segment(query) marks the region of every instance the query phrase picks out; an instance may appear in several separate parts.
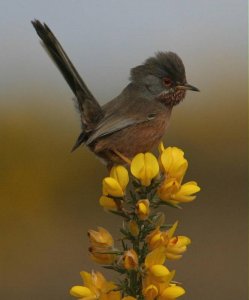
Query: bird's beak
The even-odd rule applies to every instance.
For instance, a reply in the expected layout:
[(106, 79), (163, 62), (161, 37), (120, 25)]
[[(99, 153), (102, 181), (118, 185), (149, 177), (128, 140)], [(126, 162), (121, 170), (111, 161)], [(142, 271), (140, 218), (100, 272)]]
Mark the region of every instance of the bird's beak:
[(199, 92), (200, 90), (192, 85), (191, 85), (187, 83), (183, 85), (177, 85), (176, 87), (177, 89), (188, 90), (195, 91)]

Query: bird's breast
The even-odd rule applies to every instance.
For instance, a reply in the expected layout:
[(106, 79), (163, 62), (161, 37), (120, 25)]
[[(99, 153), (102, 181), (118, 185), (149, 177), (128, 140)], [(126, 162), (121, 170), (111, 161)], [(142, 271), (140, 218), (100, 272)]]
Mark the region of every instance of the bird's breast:
[(123, 129), (101, 139), (100, 139), (96, 145), (95, 152), (101, 152), (107, 150), (117, 150), (125, 156), (130, 158), (134, 157), (137, 153), (151, 151), (154, 147), (158, 145), (162, 138), (168, 126), (170, 117), (171, 111), (166, 109), (161, 112), (157, 114), (154, 118), (142, 123), (130, 126)]

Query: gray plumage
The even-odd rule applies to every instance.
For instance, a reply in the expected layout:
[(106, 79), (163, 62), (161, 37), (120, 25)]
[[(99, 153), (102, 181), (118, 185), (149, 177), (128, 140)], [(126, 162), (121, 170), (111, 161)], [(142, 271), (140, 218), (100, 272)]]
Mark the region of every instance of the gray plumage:
[[(162, 137), (168, 125), (172, 107), (182, 101), (185, 96), (186, 89), (198, 91), (195, 87), (187, 84), (184, 65), (178, 55), (172, 52), (159, 52), (153, 57), (147, 59), (143, 64), (131, 69), (131, 83), (122, 91), (120, 95), (101, 107), (80, 76), (58, 41), (47, 25), (35, 20), (32, 23), (42, 41), (44, 47), (54, 62), (61, 72), (76, 97), (78, 109), (81, 115), (82, 127), (82, 132), (74, 145), (73, 150), (82, 144), (86, 144), (94, 153), (105, 160), (109, 166), (116, 162), (120, 162), (117, 152), (125, 156), (133, 156), (137, 151), (142, 152), (149, 151)], [(131, 145), (137, 142), (137, 146)]]

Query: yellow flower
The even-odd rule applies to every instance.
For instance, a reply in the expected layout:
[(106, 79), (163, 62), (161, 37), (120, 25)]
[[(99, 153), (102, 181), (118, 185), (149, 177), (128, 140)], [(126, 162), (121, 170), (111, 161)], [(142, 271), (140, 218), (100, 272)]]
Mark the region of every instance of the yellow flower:
[(160, 186), (157, 193), (161, 200), (166, 201), (171, 199), (173, 194), (174, 194), (180, 189), (180, 185), (176, 179), (172, 178), (168, 178), (164, 180), (164, 181)]
[(73, 286), (70, 290), (70, 294), (73, 296), (82, 300), (93, 300), (97, 299), (106, 300), (120, 300), (121, 298), (120, 292), (116, 291), (113, 290), (117, 288), (117, 287), (113, 282), (109, 281), (106, 280), (103, 275), (99, 272), (92, 272), (91, 274), (87, 272), (83, 271), (80, 273), (83, 280), (83, 286)]
[(188, 237), (184, 236), (177, 236), (170, 239), (166, 248), (166, 256), (168, 259), (173, 260), (179, 259), (181, 258), (183, 253), (187, 250), (187, 246), (191, 243), (191, 241)]
[(175, 201), (184, 203), (185, 202), (189, 202), (193, 201), (196, 197), (194, 194), (200, 191), (200, 188), (195, 181), (191, 181), (181, 185), (181, 186), (179, 190), (174, 194), (171, 197), (172, 200), (176, 200)]
[(188, 162), (187, 161), (184, 157), (184, 152), (180, 149), (176, 147), (167, 147), (165, 150), (163, 146), (162, 143), (160, 147), (161, 151), (161, 154), (159, 158), (159, 162), (162, 170), (166, 175), (167, 178), (175, 178), (180, 184), (186, 172), (188, 166)]
[(142, 220), (146, 220), (148, 217), (150, 212), (149, 205), (150, 207), (150, 203), (148, 199), (142, 199), (138, 201), (136, 205), (136, 213), (139, 219)]
[(88, 234), (91, 246), (89, 249), (91, 255), (91, 259), (96, 262), (100, 264), (112, 264), (116, 258), (116, 254), (114, 252), (112, 255), (114, 241), (110, 233), (105, 229), (101, 227), (98, 227), (98, 231), (90, 230), (89, 229)]
[(200, 191), (200, 188), (195, 181), (191, 181), (181, 185), (183, 178), (186, 172), (188, 166), (188, 162), (184, 157), (184, 152), (180, 149), (176, 147), (169, 147), (165, 149), (162, 142), (159, 147), (160, 154), (159, 161), (162, 171), (166, 174), (166, 178), (163, 182), (158, 189), (157, 193), (160, 199), (166, 202), (174, 204), (188, 202), (193, 201), (196, 197), (194, 194)]
[(152, 154), (148, 152), (146, 153), (140, 153), (136, 155), (133, 159), (131, 163), (131, 172), (133, 176), (140, 180), (141, 184), (144, 186), (148, 186), (151, 184), (151, 180), (155, 178), (159, 173), (159, 166), (156, 157)]
[(184, 236), (179, 236), (173, 237), (173, 235), (175, 231), (178, 224), (178, 222), (177, 222), (167, 231), (163, 232), (158, 228), (157, 228), (149, 234), (147, 235), (146, 240), (149, 249), (152, 250), (158, 247), (164, 247), (165, 249), (165, 255), (167, 259), (174, 260), (179, 259), (181, 258), (183, 253), (187, 250), (187, 244), (188, 246), (191, 242), (191, 241), (188, 237)]
[(182, 185), (181, 186), (175, 178), (168, 178), (162, 183), (157, 192), (158, 195), (160, 199), (167, 202), (178, 203), (184, 203), (193, 201), (196, 197), (194, 194), (200, 191), (200, 187), (198, 186), (196, 182), (192, 181), (186, 183)]
[(106, 196), (101, 196), (99, 200), (99, 204), (105, 209), (110, 210), (117, 210), (117, 206), (115, 201), (111, 198)]
[(115, 166), (111, 169), (110, 176), (103, 179), (103, 194), (106, 196), (111, 195), (109, 196), (118, 197), (123, 197), (125, 193), (126, 186), (128, 185), (129, 179), (128, 172), (125, 167), (121, 166), (117, 165), (119, 166)]
[(124, 300), (135, 300), (137, 299), (131, 296), (127, 296), (121, 299)]
[(131, 220), (130, 222), (129, 220), (128, 226), (129, 230), (132, 235), (132, 236), (137, 237), (139, 234), (139, 228), (137, 222), (133, 220)]
[(179, 297), (185, 293), (185, 290), (181, 287), (175, 285), (177, 284), (172, 284), (171, 281), (175, 275), (175, 271), (169, 272), (169, 273), (163, 268), (161, 268), (161, 271), (157, 266), (157, 272), (160, 273), (165, 274), (165, 277), (161, 276), (161, 280), (155, 279), (156, 278), (150, 275), (152, 274), (147, 274), (144, 280), (143, 281), (143, 294), (145, 298), (145, 300), (173, 300)]
[(127, 270), (132, 270), (137, 269), (138, 265), (138, 258), (137, 254), (133, 249), (129, 249), (129, 250), (125, 252), (123, 256), (123, 260), (124, 268)]
[(158, 227), (147, 235), (146, 239), (146, 243), (147, 243), (150, 250), (152, 250), (158, 247), (162, 247), (162, 246), (166, 247), (167, 246), (175, 231), (177, 227), (178, 223), (179, 222), (175, 222), (172, 227), (168, 230), (164, 232), (160, 231), (159, 227)]
[[(166, 247), (162, 246), (159, 246), (147, 254), (145, 261), (146, 274), (143, 281), (143, 294), (146, 300), (156, 300), (154, 299), (162, 300), (166, 300), (175, 299), (185, 293), (184, 289), (175, 285), (170, 283), (170, 282), (174, 276), (175, 271), (170, 272), (167, 267), (163, 265), (165, 261), (167, 253), (166, 251)], [(172, 238), (177, 226), (177, 221), (167, 232), (167, 241), (169, 242)], [(156, 241), (161, 239), (158, 236), (160, 233), (159, 227), (150, 237), (150, 241), (154, 239)]]
[(164, 245), (165, 244), (164, 237), (162, 234), (158, 226), (157, 228), (149, 233), (146, 237), (146, 242), (148, 245), (149, 250), (152, 250), (159, 247)]

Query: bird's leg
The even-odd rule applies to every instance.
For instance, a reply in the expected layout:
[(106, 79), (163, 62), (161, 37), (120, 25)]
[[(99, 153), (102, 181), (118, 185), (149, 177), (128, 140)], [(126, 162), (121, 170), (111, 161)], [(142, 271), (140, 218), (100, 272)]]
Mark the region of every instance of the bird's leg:
[(114, 153), (126, 163), (130, 165), (131, 164), (131, 160), (125, 156), (117, 150), (112, 150)]

